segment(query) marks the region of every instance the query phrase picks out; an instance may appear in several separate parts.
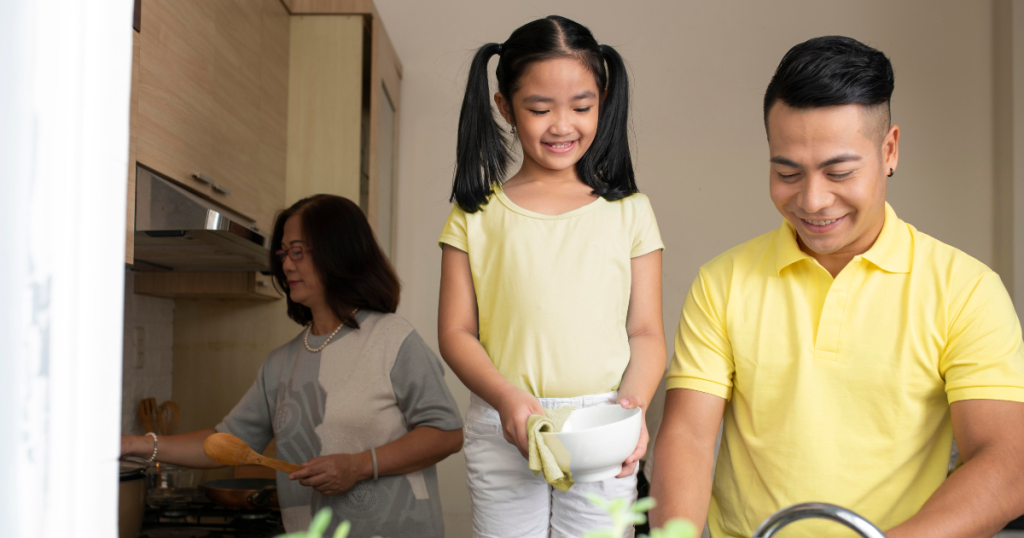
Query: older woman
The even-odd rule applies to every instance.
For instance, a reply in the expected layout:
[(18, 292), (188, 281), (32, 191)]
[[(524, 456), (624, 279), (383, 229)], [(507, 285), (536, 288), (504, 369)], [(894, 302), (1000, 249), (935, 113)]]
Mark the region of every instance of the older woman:
[[(348, 199), (329, 195), (317, 195), (298, 202), (277, 216), (272, 241), (278, 249), (270, 260), (274, 277), (287, 296), (288, 316), (305, 327), (293, 340), (271, 352), (248, 392), (215, 429), (158, 438), (156, 461), (201, 468), (219, 467), (203, 453), (203, 441), (215, 431), (234, 434), (260, 452), (276, 437), (278, 458), (305, 466), (289, 476), (278, 472), (279, 495), (285, 527), (290, 533), (307, 528), (313, 514), (324, 506), (333, 508), (332, 528), (345, 519), (353, 523), (351, 536), (444, 536), (435, 464), (462, 447), (461, 415), (443, 379), (442, 364), (407, 321), (394, 314), (399, 300), (400, 285), (360, 209)], [(155, 436), (122, 438), (122, 454), (148, 458), (154, 452)]]

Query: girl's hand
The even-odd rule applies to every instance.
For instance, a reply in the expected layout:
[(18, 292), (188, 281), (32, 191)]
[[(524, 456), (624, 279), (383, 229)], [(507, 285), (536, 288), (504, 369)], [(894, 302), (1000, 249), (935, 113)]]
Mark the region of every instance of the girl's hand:
[(505, 440), (518, 448), (523, 457), (528, 459), (528, 442), (527, 421), (529, 416), (535, 414), (544, 415), (544, 410), (537, 398), (522, 389), (514, 388), (505, 396), (501, 400), (497, 408), (499, 415)]
[[(324, 495), (335, 495), (349, 490), (358, 482), (372, 476), (372, 459), (369, 464), (371, 470), (367, 473), (366, 469), (367, 465), (361, 454), (335, 454), (312, 459), (304, 463), (302, 469), (289, 475), (289, 480), (298, 480), (301, 485), (311, 487)], [(364, 458), (370, 460), (368, 451)]]
[(649, 438), (645, 417), (645, 412), (647, 404), (639, 397), (636, 396), (620, 399), (620, 405), (626, 409), (641, 408), (641, 430), (640, 435), (636, 449), (627, 458), (623, 463), (621, 472), (615, 477), (620, 478), (628, 477), (633, 473), (638, 461), (646, 454)]

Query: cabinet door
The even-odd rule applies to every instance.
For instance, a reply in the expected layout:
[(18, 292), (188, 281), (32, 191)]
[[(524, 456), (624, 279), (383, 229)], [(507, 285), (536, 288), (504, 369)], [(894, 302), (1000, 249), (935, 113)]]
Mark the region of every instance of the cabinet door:
[(143, 0), (142, 19), (138, 162), (254, 221), (262, 229), (269, 229), (274, 213), (283, 207), (287, 121), (287, 81), (289, 38), (288, 13), (278, 0)]
[(142, 4), (140, 40), (139, 89), (137, 136), (137, 161), (206, 196), (213, 195), (210, 185), (193, 180), (193, 174), (209, 175), (213, 158), (212, 148), (217, 137), (215, 133), (215, 108), (211, 92), (214, 39), (214, 3), (207, 0), (145, 0)]
[(214, 181), (213, 199), (254, 220), (263, 231), (270, 230), (274, 213), (282, 208), (284, 201), (285, 175), (285, 155), (287, 144), (287, 89), (289, 41), (289, 15), (279, 0), (213, 0), (215, 15), (214, 62), (212, 67), (213, 101), (215, 108), (216, 138), (213, 143), (215, 156), (211, 163), (211, 177)]
[(368, 217), (382, 248), (394, 263), (394, 215), (397, 156), (397, 137), (399, 120), (402, 67), (380, 19), (375, 18), (373, 24), (373, 44), (371, 74), (372, 87), (370, 112), (371, 116), (369, 150)]
[(362, 126), (364, 120), (362, 95), (364, 63), (364, 17), (343, 15), (293, 15), (290, 22), (292, 39), (290, 44), (287, 177), (286, 203), (291, 204), (305, 197), (321, 193), (339, 195), (358, 203), (360, 196)]
[(261, 34), (260, 97), (258, 138), (259, 145), (256, 162), (256, 172), (253, 177), (259, 199), (257, 223), (269, 235), (274, 214), (285, 207), (285, 191), (288, 115), (288, 92), (290, 41), (290, 15), (279, 0), (262, 0), (263, 13)]
[(212, 116), (211, 141), (212, 156), (207, 173), (215, 183), (212, 187), (213, 199), (254, 220), (259, 210), (258, 182), (254, 181), (257, 168), (260, 84), (261, 3), (243, 0), (205, 0), (213, 11), (212, 58), (210, 66), (211, 96), (214, 109)]

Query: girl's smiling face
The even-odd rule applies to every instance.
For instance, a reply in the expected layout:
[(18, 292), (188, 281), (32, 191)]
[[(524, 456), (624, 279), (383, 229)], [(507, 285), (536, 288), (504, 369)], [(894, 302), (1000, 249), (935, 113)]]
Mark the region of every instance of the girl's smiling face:
[(524, 154), (524, 166), (534, 163), (550, 170), (559, 171), (573, 167), (586, 152), (594, 140), (598, 124), (599, 92), (594, 75), (580, 61), (570, 58), (557, 58), (537, 62), (530, 66), (519, 80), (510, 104), (501, 93), (495, 94), (495, 102), (506, 121), (515, 126)]

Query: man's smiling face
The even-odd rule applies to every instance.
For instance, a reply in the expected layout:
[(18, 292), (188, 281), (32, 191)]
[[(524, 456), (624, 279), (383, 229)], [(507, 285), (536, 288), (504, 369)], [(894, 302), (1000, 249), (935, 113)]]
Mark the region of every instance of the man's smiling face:
[(825, 257), (851, 258), (866, 251), (874, 243), (884, 224), (887, 173), (896, 166), (898, 127), (888, 127), (888, 113), (886, 108), (883, 125), (878, 111), (858, 104), (799, 109), (790, 107), (780, 101), (772, 106), (767, 121), (770, 156), (770, 195), (777, 209), (795, 227), (803, 250), (820, 261)]

